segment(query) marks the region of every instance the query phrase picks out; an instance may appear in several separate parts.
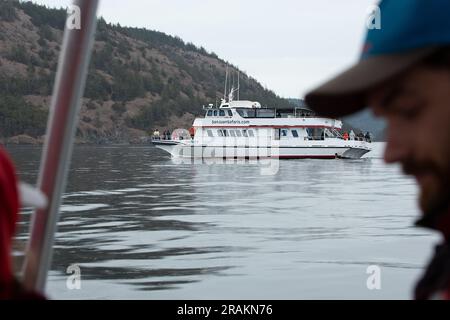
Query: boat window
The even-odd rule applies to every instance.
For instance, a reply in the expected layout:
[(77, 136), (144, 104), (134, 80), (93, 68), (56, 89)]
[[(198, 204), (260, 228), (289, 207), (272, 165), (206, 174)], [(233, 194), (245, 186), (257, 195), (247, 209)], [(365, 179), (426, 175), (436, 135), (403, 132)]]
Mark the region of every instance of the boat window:
[(218, 136), (223, 137), (223, 133), (222, 130), (217, 130), (218, 134)]
[(213, 113), (214, 116), (217, 116), (217, 110), (214, 110)]
[(236, 133), (235, 130), (230, 130), (230, 134), (232, 137), (236, 137)]
[(236, 110), (241, 117), (246, 118), (254, 118), (255, 116), (255, 110), (253, 109), (242, 108), (240, 109), (236, 109)]
[(327, 128), (326, 127), (324, 131), (325, 137), (331, 138), (334, 138), (334, 136), (332, 132)]
[(241, 130), (236, 130), (236, 133), (237, 137), (241, 137), (242, 135)]
[(288, 134), (288, 130), (286, 129), (282, 129), (281, 132), (281, 136), (286, 137)]
[(251, 130), (248, 130), (248, 133), (250, 137), (254, 137), (254, 133), (253, 130), (249, 129)]
[(248, 137), (247, 130), (243, 130), (242, 133), (244, 137)]
[(228, 110), (228, 116), (232, 117), (233, 115), (231, 110)]
[(256, 113), (258, 118), (274, 118), (275, 116), (275, 110), (273, 109), (259, 109), (255, 111), (257, 112)]
[(207, 130), (207, 134), (209, 137), (213, 137), (213, 133), (212, 130)]
[(320, 140), (325, 140), (325, 136), (326, 134), (324, 129), (321, 129), (319, 130), (320, 134)]
[(324, 129), (322, 128), (309, 128), (307, 129), (308, 135), (310, 140), (324, 140), (325, 136)]
[(208, 110), (207, 112), (207, 116), (212, 116), (213, 115), (213, 111), (212, 110)]
[(297, 130), (291, 130), (293, 137), (298, 138), (299, 136)]
[(225, 111), (224, 110), (220, 110), (219, 112), (219, 116), (225, 116)]
[(223, 131), (223, 134), (226, 138), (228, 135), (228, 131), (224, 129), (225, 130), (221, 130)]

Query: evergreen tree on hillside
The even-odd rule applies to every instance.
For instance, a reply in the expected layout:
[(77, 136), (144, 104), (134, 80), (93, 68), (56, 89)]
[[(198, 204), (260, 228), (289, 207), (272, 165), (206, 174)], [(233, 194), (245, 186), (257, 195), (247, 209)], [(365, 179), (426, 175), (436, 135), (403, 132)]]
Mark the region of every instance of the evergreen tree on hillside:
[(14, 21), (17, 17), (16, 9), (15, 8), (14, 1), (12, 0), (4, 0), (0, 1), (0, 20), (10, 22)]
[(26, 134), (34, 137), (38, 137), (44, 135), (47, 121), (47, 112), (37, 107), (27, 104), (23, 99), (10, 96), (0, 96), (0, 137), (8, 137), (21, 134)]

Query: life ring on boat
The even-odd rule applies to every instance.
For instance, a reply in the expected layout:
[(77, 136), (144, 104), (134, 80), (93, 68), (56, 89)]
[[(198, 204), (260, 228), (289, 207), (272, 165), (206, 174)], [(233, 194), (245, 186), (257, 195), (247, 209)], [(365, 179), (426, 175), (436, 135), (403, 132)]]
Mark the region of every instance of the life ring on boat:
[(173, 139), (171, 140), (186, 140), (190, 139), (190, 135), (188, 130), (184, 129), (175, 129), (172, 134), (171, 138)]

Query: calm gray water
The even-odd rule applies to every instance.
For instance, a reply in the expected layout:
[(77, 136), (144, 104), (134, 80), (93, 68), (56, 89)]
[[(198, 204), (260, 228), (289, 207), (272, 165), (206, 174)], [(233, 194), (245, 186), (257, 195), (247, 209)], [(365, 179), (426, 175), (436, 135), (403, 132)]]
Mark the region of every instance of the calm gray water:
[[(261, 175), (261, 164), (250, 163), (218, 164), (181, 164), (173, 161), (161, 150), (151, 147), (112, 146), (108, 147), (76, 146), (56, 240), (53, 263), (47, 290), (52, 298), (77, 299), (409, 299), (414, 282), (421, 273), (437, 237), (411, 225), (419, 214), (416, 205), (416, 188), (413, 180), (402, 176), (398, 167), (385, 165), (376, 153), (370, 158), (358, 160), (281, 160), (276, 175)], [(35, 183), (41, 149), (33, 147), (12, 147), (8, 149), (16, 161), (22, 180)], [(66, 285), (68, 266), (77, 264), (81, 271), (81, 289), (69, 290)], [(369, 275), (365, 272), (370, 265), (380, 266), (381, 290), (368, 290), (366, 283)], [(25, 237), (30, 212), (24, 212), (20, 240)]]

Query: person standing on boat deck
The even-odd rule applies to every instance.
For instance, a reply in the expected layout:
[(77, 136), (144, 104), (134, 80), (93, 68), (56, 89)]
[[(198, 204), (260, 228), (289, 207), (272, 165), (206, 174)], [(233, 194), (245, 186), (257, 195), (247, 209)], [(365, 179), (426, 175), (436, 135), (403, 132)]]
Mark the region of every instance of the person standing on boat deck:
[(433, 299), (437, 298), (450, 299), (450, 20), (448, 16), (450, 9), (450, 0), (384, 0), (378, 5), (381, 16), (380, 28), (372, 26), (368, 29), (360, 60), (354, 66), (307, 94), (306, 101), (311, 108), (323, 116), (336, 117), (350, 114), (369, 106), (376, 115), (384, 118), (387, 122), (386, 135), (387, 143), (383, 159), (388, 163), (401, 163), (404, 173), (415, 177), (420, 189), (419, 204), (422, 214), (416, 225), (438, 231), (443, 235), (443, 242), (436, 247), (435, 253), (421, 279), (416, 286), (414, 294), (415, 299)]
[(353, 130), (351, 130), (349, 136), (350, 140), (355, 140), (355, 134)]
[(359, 141), (364, 141), (364, 134), (361, 132), (360, 131), (357, 135)]
[(350, 139), (349, 138), (349, 136), (347, 132), (345, 131), (343, 135), (343, 139), (346, 140)]
[(196, 128), (192, 127), (189, 129), (189, 133), (192, 139), (194, 138), (195, 134), (195, 129)]
[(154, 139), (158, 139), (156, 140), (160, 139), (160, 134), (158, 129), (155, 129), (153, 133), (153, 134)]

